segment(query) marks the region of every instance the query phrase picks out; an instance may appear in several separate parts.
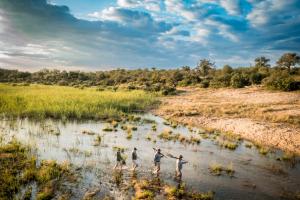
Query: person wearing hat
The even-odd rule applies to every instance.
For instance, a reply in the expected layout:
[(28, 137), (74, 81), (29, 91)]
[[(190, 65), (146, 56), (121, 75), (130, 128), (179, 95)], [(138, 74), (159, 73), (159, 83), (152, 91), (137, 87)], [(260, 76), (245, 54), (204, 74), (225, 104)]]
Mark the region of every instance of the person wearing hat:
[(132, 170), (135, 171), (135, 170), (138, 166), (137, 161), (137, 151), (136, 153), (137, 149), (135, 146), (134, 149), (132, 152)]
[(180, 180), (182, 176), (182, 170), (183, 164), (189, 163), (188, 162), (183, 160), (183, 156), (181, 154), (178, 158), (176, 157), (175, 156), (176, 160), (176, 178), (177, 176)]
[(164, 158), (164, 155), (162, 154), (160, 149), (157, 149), (153, 148), (153, 149), (156, 153), (154, 159), (154, 166), (155, 168), (153, 172), (156, 174), (158, 174), (160, 171), (160, 161), (163, 156)]

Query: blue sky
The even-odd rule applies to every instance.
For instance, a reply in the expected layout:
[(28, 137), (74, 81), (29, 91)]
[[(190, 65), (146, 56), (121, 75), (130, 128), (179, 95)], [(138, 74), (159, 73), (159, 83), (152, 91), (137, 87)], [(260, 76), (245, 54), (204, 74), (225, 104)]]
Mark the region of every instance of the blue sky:
[(226, 64), (236, 67), (241, 66), (249, 66), (257, 56), (265, 56), (271, 59), (273, 63), (285, 52), (300, 52), (300, 0), (294, 0), (137, 0), (14, 0), (0, 0), (0, 7), (0, 67), (5, 68), (34, 71), (44, 68), (51, 68), (71, 70), (106, 70), (116, 68), (141, 68), (146, 67), (173, 68), (187, 65), (193, 67), (200, 59), (207, 58), (215, 61), (217, 66), (221, 67)]

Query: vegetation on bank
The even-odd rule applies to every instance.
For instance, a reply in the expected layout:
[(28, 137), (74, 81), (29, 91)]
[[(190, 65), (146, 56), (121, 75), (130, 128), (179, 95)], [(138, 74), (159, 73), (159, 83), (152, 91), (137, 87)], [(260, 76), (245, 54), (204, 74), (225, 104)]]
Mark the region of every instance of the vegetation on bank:
[(148, 199), (150, 200), (158, 198), (159, 199), (161, 198), (169, 200), (181, 199), (192, 200), (210, 200), (214, 199), (214, 192), (209, 191), (209, 192), (204, 193), (200, 192), (192, 192), (187, 189), (185, 183), (181, 183), (176, 186), (169, 185), (165, 183), (160, 181), (160, 179), (156, 178), (152, 179), (143, 179), (139, 181), (135, 180), (132, 181), (132, 186), (134, 190), (135, 193), (133, 198), (131, 198), (135, 200), (142, 199)]
[[(45, 200), (54, 198), (58, 193), (61, 198), (66, 199), (71, 195), (71, 192), (64, 187), (63, 192), (59, 192), (62, 186), (61, 183), (64, 179), (76, 181), (76, 179), (71, 173), (67, 164), (60, 165), (53, 161), (42, 161), (38, 167), (36, 158), (30, 154), (28, 148), (15, 141), (13, 141), (7, 144), (0, 144), (0, 199), (29, 199), (33, 198), (39, 200)], [(37, 185), (36, 192), (33, 192), (32, 183), (36, 183)]]
[(105, 87), (111, 87), (114, 91), (121, 87), (125, 87), (130, 90), (135, 89), (142, 89), (148, 91), (159, 91), (164, 95), (174, 94), (175, 90), (177, 86), (185, 86), (194, 85), (205, 88), (210, 87), (215, 88), (226, 87), (241, 88), (245, 86), (261, 84), (270, 89), (289, 91), (300, 89), (300, 68), (298, 67), (300, 63), (300, 56), (295, 53), (286, 53), (280, 57), (274, 66), (269, 65), (270, 60), (265, 57), (256, 57), (254, 66), (234, 68), (228, 65), (216, 68), (215, 64), (211, 61), (206, 59), (201, 60), (195, 68), (184, 66), (179, 69), (171, 69), (167, 70), (161, 69), (142, 69), (130, 70), (120, 69), (108, 71), (87, 72), (75, 71), (69, 71), (49, 70), (45, 69), (34, 73), (26, 72), (22, 72), (15, 70), (0, 69), (0, 82), (7, 82), (27, 84), (38, 83), (40, 84), (70, 86), (82, 88), (84, 87), (97, 86), (100, 91)]
[(95, 119), (118, 118), (123, 115), (137, 111), (143, 111), (156, 103), (155, 94), (139, 90), (129, 91), (124, 90), (118, 91), (113, 91), (107, 90), (98, 92), (96, 88), (79, 89), (70, 87), (37, 85), (21, 86), (16, 87), (8, 84), (0, 84), (0, 113), (5, 116), (20, 117), (27, 117), (39, 119), (49, 117), (59, 119)]

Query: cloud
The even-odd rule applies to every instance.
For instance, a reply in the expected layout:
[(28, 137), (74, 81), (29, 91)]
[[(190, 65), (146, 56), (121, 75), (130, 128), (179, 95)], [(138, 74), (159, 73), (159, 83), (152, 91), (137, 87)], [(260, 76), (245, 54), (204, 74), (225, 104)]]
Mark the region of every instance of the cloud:
[(297, 0), (289, 0), (285, 1), (277, 0), (263, 0), (265, 1), (260, 1), (253, 3), (253, 1), (251, 1), (253, 6), (252, 11), (247, 16), (247, 18), (251, 23), (254, 27), (260, 27), (266, 25), (272, 25), (285, 24), (299, 22), (300, 2)]
[(117, 5), (124, 8), (139, 8), (137, 7), (143, 8), (147, 10), (152, 11), (159, 12), (161, 8), (160, 4), (163, 2), (160, 0), (117, 0)]
[(196, 20), (197, 16), (197, 14), (191, 10), (185, 7), (182, 1), (172, 0), (167, 0), (169, 1), (165, 1), (166, 10), (171, 13), (175, 13), (179, 15), (185, 19), (191, 21)]
[(161, 21), (157, 21), (153, 19), (151, 15), (147, 13), (142, 11), (138, 11), (121, 8), (114, 7), (110, 7), (106, 9), (105, 9), (100, 12), (96, 12), (89, 16), (97, 17), (99, 20), (110, 21), (114, 21), (119, 23), (125, 26), (128, 26), (137, 28), (146, 32), (164, 32), (169, 31), (172, 27), (172, 25)]
[(188, 1), (166, 0), (119, 0), (94, 9), (86, 20), (77, 18), (80, 14), (74, 13), (65, 5), (51, 4), (44, 0), (0, 0), (0, 44), (2, 48), (0, 52), (0, 68), (4, 66), (30, 68), (63, 66), (67, 68), (87, 69), (103, 69), (119, 67), (173, 67), (183, 65), (194, 65), (199, 58), (211, 57), (217, 60), (217, 64), (222, 65), (226, 62), (233, 64), (236, 59), (236, 65), (249, 64), (249, 59), (253, 59), (262, 53), (273, 58), (283, 52), (290, 51), (299, 52), (300, 18), (300, 2), (296, 0), (283, 1), (279, 0), (194, 0)]
[(240, 15), (242, 11), (241, 10), (240, 4), (240, 0), (220, 0), (220, 5), (225, 8), (227, 12), (231, 15)]

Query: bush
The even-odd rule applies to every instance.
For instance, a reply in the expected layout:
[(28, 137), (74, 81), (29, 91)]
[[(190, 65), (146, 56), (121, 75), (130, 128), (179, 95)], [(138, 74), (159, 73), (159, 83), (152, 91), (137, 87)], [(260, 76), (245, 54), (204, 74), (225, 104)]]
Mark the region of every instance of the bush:
[(210, 82), (209, 86), (215, 88), (227, 87), (230, 86), (231, 76), (230, 74), (224, 74), (226, 75), (221, 75), (223, 76), (216, 77)]
[(261, 84), (262, 79), (263, 81), (264, 75), (260, 73), (253, 73), (251, 74), (250, 75), (250, 80), (251, 84)]
[(208, 88), (210, 84), (211, 83), (207, 80), (204, 80), (200, 83), (200, 87), (203, 88)]
[(176, 88), (174, 87), (168, 86), (166, 86), (162, 88), (162, 95), (166, 95), (164, 96), (169, 95), (175, 95), (176, 93)]
[(279, 71), (274, 73), (269, 77), (264, 79), (263, 82), (266, 87), (270, 89), (277, 90), (288, 91), (299, 90), (300, 88), (300, 84), (299, 82), (294, 80), (287, 72), (283, 72)]
[(242, 74), (236, 73), (231, 77), (230, 84), (231, 86), (235, 88), (241, 88), (247, 85), (249, 85), (249, 80), (248, 82), (247, 77), (243, 76)]

